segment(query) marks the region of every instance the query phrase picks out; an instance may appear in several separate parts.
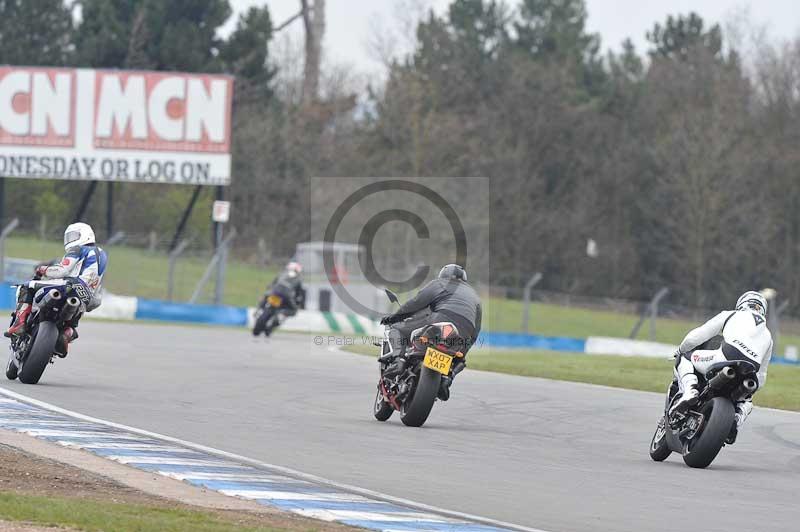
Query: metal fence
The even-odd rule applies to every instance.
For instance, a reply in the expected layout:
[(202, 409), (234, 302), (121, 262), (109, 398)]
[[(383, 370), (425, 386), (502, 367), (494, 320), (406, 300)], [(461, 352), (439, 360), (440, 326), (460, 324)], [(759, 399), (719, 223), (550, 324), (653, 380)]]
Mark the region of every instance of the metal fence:
[[(229, 244), (235, 242), (239, 245), (217, 259), (208, 234), (189, 234), (171, 249), (172, 235), (118, 233), (105, 242), (98, 242), (109, 254), (108, 268), (104, 281), (105, 288), (114, 293), (154, 299), (202, 303), (214, 303), (217, 287), (217, 263), (224, 259), (226, 263), (223, 273), (221, 291), (223, 303), (235, 305), (253, 305), (276, 271), (287, 261), (285, 257), (276, 258), (268, 254), (263, 243), (236, 241), (234, 231), (225, 232), (223, 241)], [(4, 242), (0, 239), (2, 257), (25, 260), (7, 260), (4, 268), (6, 281), (16, 281), (30, 277), (36, 264), (60, 258), (64, 252), (61, 234), (52, 232), (34, 232), (21, 228), (10, 233)]]

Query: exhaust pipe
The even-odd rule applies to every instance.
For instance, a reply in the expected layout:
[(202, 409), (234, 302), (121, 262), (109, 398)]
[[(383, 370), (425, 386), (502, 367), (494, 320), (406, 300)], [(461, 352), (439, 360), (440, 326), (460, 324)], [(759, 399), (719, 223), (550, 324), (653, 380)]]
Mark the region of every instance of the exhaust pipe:
[(755, 379), (749, 378), (745, 379), (737, 389), (734, 395), (739, 400), (745, 400), (749, 397), (753, 395), (758, 388), (758, 383)]
[(730, 366), (726, 366), (716, 375), (709, 381), (709, 386), (714, 389), (719, 389), (723, 387), (727, 384), (736, 376), (736, 372), (734, 368)]
[(64, 321), (68, 321), (72, 319), (78, 311), (80, 304), (80, 300), (76, 297), (73, 296), (68, 298), (65, 303), (61, 315), (61, 319)]
[(45, 292), (38, 304), (39, 307), (46, 307), (53, 303), (61, 300), (62, 296), (61, 291), (54, 289)]

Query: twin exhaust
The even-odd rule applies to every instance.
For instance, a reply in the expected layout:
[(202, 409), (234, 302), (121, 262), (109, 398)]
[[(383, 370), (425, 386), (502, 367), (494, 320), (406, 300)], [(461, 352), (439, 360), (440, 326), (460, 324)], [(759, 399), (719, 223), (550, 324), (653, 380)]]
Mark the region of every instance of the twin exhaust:
[[(731, 366), (726, 366), (716, 375), (709, 381), (709, 386), (714, 389), (721, 389), (733, 379), (737, 374), (736, 370)], [(752, 395), (758, 389), (758, 384), (756, 380), (751, 378), (744, 379), (733, 395), (733, 397), (744, 399)]]

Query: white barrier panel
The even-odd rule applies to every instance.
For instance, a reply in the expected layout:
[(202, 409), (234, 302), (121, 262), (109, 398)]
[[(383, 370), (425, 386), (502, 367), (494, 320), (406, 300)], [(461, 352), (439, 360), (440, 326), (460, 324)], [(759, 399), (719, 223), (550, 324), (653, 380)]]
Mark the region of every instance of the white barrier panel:
[[(382, 334), (382, 329), (379, 324), (359, 315), (339, 313), (324, 313), (317, 311), (299, 310), (295, 316), (289, 318), (280, 326), (278, 330), (302, 332), (330, 332), (346, 334), (366, 334), (371, 335)], [(248, 328), (253, 328), (255, 308), (248, 308)]]
[(93, 311), (84, 315), (88, 318), (94, 318), (116, 320), (134, 320), (136, 316), (137, 306), (137, 298), (133, 297), (120, 296), (104, 292), (101, 306)]
[(677, 349), (677, 346), (662, 343), (607, 337), (590, 337), (586, 340), (585, 351), (588, 354), (619, 355), (624, 356), (640, 356), (656, 358), (671, 358)]

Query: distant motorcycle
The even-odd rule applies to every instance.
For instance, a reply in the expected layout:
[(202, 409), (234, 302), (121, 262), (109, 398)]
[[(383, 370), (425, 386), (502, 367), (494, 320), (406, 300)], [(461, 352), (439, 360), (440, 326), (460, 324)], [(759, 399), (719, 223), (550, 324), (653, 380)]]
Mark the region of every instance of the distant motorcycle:
[(683, 413), (677, 411), (670, 417), (669, 410), (678, 397), (678, 393), (671, 393), (665, 403), (665, 412), (658, 425), (650, 444), (650, 457), (656, 461), (663, 461), (673, 452), (681, 453), (686, 464), (694, 468), (704, 468), (711, 464), (725, 443), (732, 444), (735, 440), (735, 404), (753, 395), (758, 389), (757, 367), (746, 360), (727, 360), (721, 352), (712, 360), (695, 363), (700, 381), (698, 403)]
[(274, 293), (270, 293), (263, 298), (259, 304), (254, 317), (255, 321), (252, 331), (253, 336), (257, 336), (263, 333), (266, 336), (270, 336), (274, 329), (284, 321), (287, 316), (287, 312), (284, 306), (284, 296)]
[[(452, 375), (452, 366), (455, 359), (465, 357), (456, 347), (465, 345), (455, 325), (450, 322), (437, 322), (419, 328), (412, 333), (409, 346), (403, 357), (390, 358), (392, 347), (389, 341), (390, 324), (385, 327), (383, 340), (375, 345), (381, 347), (380, 375), (373, 413), (375, 418), (380, 421), (387, 421), (395, 411), (399, 411), (403, 425), (421, 427), (429, 416), (441, 385), (442, 378)], [(386, 294), (393, 303), (398, 303), (397, 295), (386, 289)]]
[[(11, 380), (18, 378), (22, 382), (28, 384), (37, 384), (48, 364), (53, 363), (57, 355), (66, 356), (55, 352), (58, 340), (67, 325), (79, 314), (85, 312), (93, 297), (89, 288), (77, 279), (61, 279), (57, 280), (31, 280), (29, 286), (36, 290), (33, 300), (31, 313), (28, 317), (22, 333), (11, 338), (10, 353), (6, 368), (6, 377)], [(24, 290), (25, 286), (17, 289)]]

